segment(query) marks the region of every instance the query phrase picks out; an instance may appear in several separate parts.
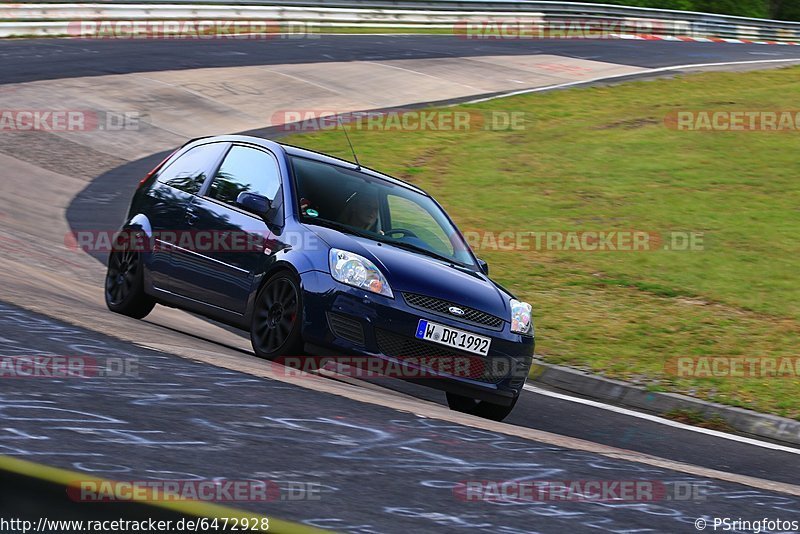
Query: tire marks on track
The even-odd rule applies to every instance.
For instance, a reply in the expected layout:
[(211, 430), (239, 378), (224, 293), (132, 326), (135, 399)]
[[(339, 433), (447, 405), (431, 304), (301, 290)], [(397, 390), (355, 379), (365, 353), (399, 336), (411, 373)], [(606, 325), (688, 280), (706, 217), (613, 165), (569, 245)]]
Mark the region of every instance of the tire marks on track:
[[(173, 355), (150, 351), (0, 303), (0, 332), (3, 355), (71, 353), (78, 356), (136, 358), (139, 364), (136, 376), (81, 379), (6, 379), (0, 399), (0, 451), (22, 458), (34, 459), (95, 476), (119, 480), (267, 479), (286, 489), (297, 482), (318, 484), (320, 499), (294, 502), (237, 503), (237, 507), (302, 522), (308, 525), (351, 532), (404, 532), (411, 528), (447, 532), (455, 528), (478, 528), (507, 533), (569, 529), (575, 532), (628, 530), (682, 531), (706, 512), (783, 516), (800, 508), (800, 499), (579, 450), (570, 449), (443, 420), (425, 418), (375, 405), (348, 402), (346, 412), (327, 394), (190, 361)], [(696, 501), (620, 502), (463, 502), (452, 490), (465, 480), (594, 480), (651, 480), (702, 485), (705, 497)], [(203, 456), (203, 463), (186, 460)]]

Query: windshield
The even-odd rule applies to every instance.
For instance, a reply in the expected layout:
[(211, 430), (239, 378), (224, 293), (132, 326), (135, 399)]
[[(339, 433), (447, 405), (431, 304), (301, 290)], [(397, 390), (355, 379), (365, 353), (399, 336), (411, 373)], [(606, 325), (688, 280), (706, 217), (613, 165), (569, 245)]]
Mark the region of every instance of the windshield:
[(345, 232), (370, 238), (423, 254), (470, 267), (476, 267), (474, 260), (466, 244), (444, 213), (432, 199), (410, 189), (364, 173), (321, 162), (299, 157), (291, 157), (298, 194), (297, 203), (302, 223), (334, 227)]

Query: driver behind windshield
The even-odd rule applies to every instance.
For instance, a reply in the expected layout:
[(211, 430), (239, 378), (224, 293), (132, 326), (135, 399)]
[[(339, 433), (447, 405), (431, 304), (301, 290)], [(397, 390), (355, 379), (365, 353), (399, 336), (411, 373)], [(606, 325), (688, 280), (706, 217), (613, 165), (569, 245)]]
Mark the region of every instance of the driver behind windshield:
[(364, 192), (355, 192), (347, 200), (340, 216), (340, 222), (347, 225), (362, 229), (375, 231), (375, 226), (378, 218), (379, 208), (378, 200), (376, 195)]

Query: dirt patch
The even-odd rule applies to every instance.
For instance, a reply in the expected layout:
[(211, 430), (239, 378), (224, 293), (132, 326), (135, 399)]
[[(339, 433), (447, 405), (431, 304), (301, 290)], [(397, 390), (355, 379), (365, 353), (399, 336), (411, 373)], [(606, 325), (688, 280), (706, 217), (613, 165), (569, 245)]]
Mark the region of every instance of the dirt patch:
[(662, 121), (651, 117), (641, 118), (621, 120), (592, 128), (596, 130), (619, 129), (630, 130), (641, 128), (650, 125), (654, 125), (661, 124)]

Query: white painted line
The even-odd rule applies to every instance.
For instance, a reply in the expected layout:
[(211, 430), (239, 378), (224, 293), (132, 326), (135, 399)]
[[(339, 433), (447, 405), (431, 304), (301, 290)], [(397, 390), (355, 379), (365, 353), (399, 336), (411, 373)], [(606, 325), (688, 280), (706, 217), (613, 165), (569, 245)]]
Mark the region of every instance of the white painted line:
[[(272, 69), (268, 66), (256, 65), (255, 67), (260, 70), (264, 70), (268, 72), (282, 76), (310, 85), (317, 87), (325, 91), (337, 94), (342, 94), (342, 92), (335, 89), (298, 76)], [(281, 65), (277, 65), (278, 67), (285, 66), (294, 66), (290, 64), (285, 64)]]
[(559, 84), (515, 91), (498, 95), (473, 100), (452, 105), (475, 104), (519, 95), (561, 89), (579, 85), (583, 85), (627, 77), (673, 71), (692, 68), (704, 68), (709, 67), (754, 64), (760, 64), (784, 62), (800, 62), (800, 57), (796, 58), (792, 58), (767, 60), (754, 60), (730, 62), (696, 64), (692, 64), (646, 69), (637, 71), (570, 82)]
[(571, 396), (543, 389), (527, 383), (523, 388), (534, 393), (593, 407), (624, 415), (638, 418), (671, 427), (747, 444), (763, 448), (796, 454), (800, 454), (800, 449), (785, 446), (709, 429), (693, 426), (648, 414), (591, 400)]
[[(387, 68), (394, 69), (417, 75), (418, 75), (441, 81), (447, 82), (448, 80), (444, 78), (419, 71), (394, 65), (371, 60), (365, 60), (365, 62)], [(449, 82), (475, 91), (485, 91), (483, 89), (466, 84), (451, 81)]]

